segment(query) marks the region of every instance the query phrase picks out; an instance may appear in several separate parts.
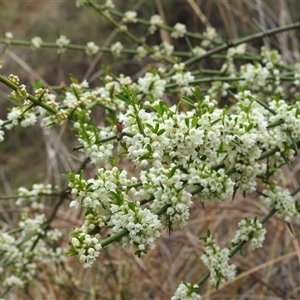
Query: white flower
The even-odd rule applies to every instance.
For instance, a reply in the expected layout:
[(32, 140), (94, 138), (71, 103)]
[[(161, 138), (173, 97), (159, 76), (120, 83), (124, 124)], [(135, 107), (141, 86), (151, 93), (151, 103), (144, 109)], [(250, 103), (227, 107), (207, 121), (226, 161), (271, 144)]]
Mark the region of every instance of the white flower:
[(36, 37), (32, 38), (31, 42), (34, 48), (36, 49), (40, 48), (42, 43), (43, 43), (42, 39), (39, 37)]
[(206, 50), (198, 46), (195, 46), (192, 50), (193, 54), (198, 56), (202, 55), (206, 53)]
[(244, 43), (242, 44), (241, 44), (236, 47), (232, 47), (228, 49), (227, 54), (227, 59), (231, 59), (236, 56), (240, 56), (244, 54), (246, 50), (246, 44)]
[(192, 72), (189, 71), (185, 72), (179, 72), (173, 75), (172, 78), (176, 83), (179, 86), (188, 86), (190, 82), (191, 82), (196, 78), (190, 73)]
[(5, 134), (3, 130), (0, 130), (0, 142), (4, 141), (4, 134)]
[(171, 34), (172, 37), (178, 39), (176, 38), (184, 37), (185, 34), (187, 30), (186, 29), (186, 25), (179, 23), (178, 23), (174, 26), (174, 30)]
[(211, 46), (212, 42), (217, 36), (217, 34), (215, 28), (208, 26), (203, 34), (204, 38), (205, 38), (201, 43), (201, 47), (207, 48), (207, 47)]
[(214, 240), (210, 236), (205, 239), (206, 246), (205, 249), (205, 253), (200, 258), (208, 268), (210, 272), (211, 279), (210, 280), (211, 284), (217, 287), (226, 281), (225, 278), (228, 280), (232, 280), (235, 276), (236, 270), (235, 272), (236, 266), (234, 265), (229, 265), (229, 256), (230, 252), (229, 249), (225, 248), (221, 250), (216, 244)]
[(137, 50), (137, 55), (136, 53), (135, 59), (140, 60), (144, 58), (148, 53), (148, 51), (142, 46), (138, 46), (136, 50)]
[(10, 32), (5, 32), (4, 36), (5, 40), (6, 45), (7, 44), (10, 44), (14, 37), (14, 35)]
[(19, 119), (19, 118), (21, 114), (22, 113), (20, 108), (18, 107), (13, 107), (9, 113), (7, 115), (7, 119), (11, 121), (10, 123), (5, 125), (4, 127), (8, 129), (10, 129), (14, 126), (18, 125)]
[(194, 284), (186, 282), (181, 282), (178, 287), (175, 293), (171, 298), (171, 300), (201, 300), (201, 296), (197, 294), (194, 290), (199, 289), (199, 286), (196, 284)]
[(151, 73), (147, 72), (144, 77), (142, 77), (138, 79), (139, 89), (141, 91), (145, 94), (147, 95), (151, 93), (155, 98), (156, 99), (160, 98), (163, 96), (165, 88), (166, 82), (166, 81), (162, 79), (161, 80), (159, 75), (154, 75)]
[(20, 123), (21, 126), (23, 127), (27, 127), (31, 125), (34, 125), (37, 121), (37, 117), (35, 113), (33, 112), (25, 112), (27, 113), (23, 114), (23, 118)]
[(135, 23), (137, 22), (136, 15), (137, 17), (137, 13), (134, 11), (128, 11), (124, 13), (124, 17), (122, 19), (124, 23)]
[[(123, 229), (127, 229), (129, 233), (128, 235), (122, 238), (122, 247), (128, 247), (132, 245), (138, 249), (138, 256), (142, 255), (146, 253), (146, 246), (150, 249), (155, 249), (155, 241), (160, 235), (159, 228), (160, 230), (161, 224), (157, 215), (152, 213), (149, 209), (141, 209), (138, 202), (130, 202), (125, 199), (123, 205), (117, 205), (113, 204), (110, 210), (112, 214), (108, 225), (113, 225), (112, 230), (116, 233)], [(126, 196), (123, 193), (122, 197)]]
[(270, 209), (274, 208), (277, 210), (276, 214), (285, 221), (288, 222), (295, 221), (299, 221), (300, 219), (300, 212), (296, 209), (296, 205), (295, 201), (291, 195), (290, 194), (288, 190), (284, 189), (277, 185), (273, 185), (268, 187), (270, 188), (262, 191), (265, 196), (261, 196), (260, 198), (266, 206)]
[(123, 44), (122, 46), (121, 42), (116, 42), (116, 43), (111, 45), (111, 50), (112, 54), (116, 57), (119, 57), (121, 54), (122, 48), (123, 50)]
[(96, 54), (99, 50), (99, 46), (98, 46), (92, 41), (90, 42), (88, 42), (86, 46), (86, 53), (89, 55)]
[(112, 0), (106, 0), (105, 5), (104, 4), (105, 8), (110, 9), (116, 8), (115, 7), (115, 6)]
[(76, 7), (80, 7), (84, 5), (86, 2), (86, 0), (76, 0)]
[(157, 15), (153, 15), (150, 19), (150, 21), (149, 21), (151, 25), (150, 25), (148, 29), (150, 33), (151, 34), (152, 34), (157, 30), (160, 25), (163, 25), (163, 21), (161, 17), (160, 16), (156, 14)]
[(170, 44), (166, 41), (164, 41), (161, 46), (162, 49), (161, 49), (163, 53), (161, 53), (167, 55), (165, 56), (170, 56), (172, 54), (174, 50), (174, 46), (171, 44)]
[(6, 277), (3, 283), (4, 286), (13, 287), (11, 286), (23, 287), (25, 283), (23, 280), (18, 277), (17, 277), (13, 275)]
[(243, 241), (248, 241), (250, 238), (249, 250), (252, 251), (258, 248), (262, 247), (262, 244), (265, 238), (266, 230), (259, 221), (260, 220), (254, 219), (250, 220), (246, 219), (245, 220), (241, 220), (238, 225), (239, 229), (236, 233), (234, 237), (231, 242), (235, 245), (236, 245)]
[(238, 83), (242, 86), (246, 86), (247, 85), (251, 86), (252, 90), (256, 91), (260, 90), (263, 86), (266, 86), (268, 76), (270, 76), (270, 72), (266, 67), (262, 67), (262, 65), (258, 63), (256, 65), (250, 64), (248, 64), (242, 65), (240, 71), (241, 77), (245, 78), (245, 81), (241, 81)]
[(70, 43), (70, 42), (69, 38), (68, 40), (66, 36), (62, 35), (56, 40), (56, 45), (61, 48), (65, 47), (66, 46)]

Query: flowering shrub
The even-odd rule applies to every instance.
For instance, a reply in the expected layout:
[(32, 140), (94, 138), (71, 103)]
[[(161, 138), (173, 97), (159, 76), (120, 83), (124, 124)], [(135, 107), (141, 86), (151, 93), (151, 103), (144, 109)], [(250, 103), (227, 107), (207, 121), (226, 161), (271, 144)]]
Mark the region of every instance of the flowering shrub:
[[(39, 268), (46, 263), (64, 263), (67, 254), (76, 256), (85, 269), (99, 263), (97, 259), (106, 246), (118, 242), (125, 248), (133, 248), (137, 256), (141, 257), (154, 248), (163, 230), (172, 231), (187, 225), (194, 203), (199, 202), (204, 206), (233, 199), (238, 192), (245, 196), (259, 193), (259, 199), (270, 212), (263, 220), (245, 218), (238, 223), (238, 229), (230, 244), (222, 249), (210, 233), (201, 239), (205, 244), (204, 254), (199, 256), (209, 271), (204, 278), (217, 288), (228, 280), (234, 279), (237, 271), (235, 265), (228, 261), (247, 243), (251, 252), (262, 246), (267, 231), (262, 225), (274, 214), (288, 222), (300, 222), (300, 204), (293, 198), (298, 190), (292, 192), (283, 187), (283, 175), (280, 171), (283, 165), (292, 165), (298, 155), (300, 129), (299, 82), (300, 64), (292, 67), (286, 65), (278, 52), (262, 47), (259, 53), (251, 53), (247, 45), (254, 36), (224, 44), (213, 27), (208, 26), (202, 35), (189, 32), (185, 24), (177, 23), (172, 27), (166, 26), (160, 15), (154, 15), (148, 20), (139, 19), (136, 11), (117, 12), (111, 0), (99, 5), (90, 0), (76, 2), (77, 8), (86, 5), (94, 9), (135, 45), (129, 50), (120, 41), (112, 42), (110, 47), (103, 49), (92, 40), (83, 46), (74, 44), (64, 35), (60, 35), (54, 43), (46, 43), (41, 37), (33, 37), (26, 45), (36, 49), (53, 46), (61, 56), (74, 49), (83, 51), (88, 55), (94, 55), (102, 51), (109, 52), (117, 59), (126, 54), (139, 61), (147, 57), (154, 65), (135, 80), (126, 75), (107, 72), (100, 87), (91, 87), (87, 81), (80, 82), (75, 79), (58, 97), (47, 87), (36, 88), (34, 94), (30, 94), (17, 75), (0, 76), (0, 81), (12, 90), (10, 97), (14, 104), (4, 120), (0, 120), (0, 141), (5, 143), (5, 133), (17, 126), (28, 127), (38, 123), (41, 127), (68, 126), (75, 133), (78, 143), (73, 149), (82, 152), (82, 164), (78, 170), (70, 170), (67, 175), (69, 183), (67, 189), (41, 184), (34, 184), (31, 190), (20, 186), (16, 204), (22, 208), (21, 217), (15, 229), (3, 225), (0, 234), (0, 249), (3, 258), (0, 270), (3, 287), (2, 298), (13, 286), (24, 287), (36, 276)], [(59, 243), (62, 232), (52, 226), (56, 211), (48, 217), (44, 213), (44, 200), (46, 196), (57, 197), (59, 206), (72, 196), (69, 205), (74, 212), (84, 209), (84, 219), (71, 233), (69, 249), (52, 246)], [(148, 34), (153, 35), (158, 30), (165, 30), (175, 39), (192, 36), (198, 42), (186, 53), (176, 52), (176, 48), (165, 41), (158, 45), (151, 46), (142, 39), (134, 36), (129, 29), (131, 23), (148, 28)], [(172, 299), (200, 299), (201, 286), (204, 280), (200, 279), (197, 283), (181, 282)], [(200, 61), (218, 53), (223, 53), (218, 76), (205, 79), (202, 75), (214, 71), (201, 68)], [(20, 44), (9, 31), (0, 42), (8, 47)], [(106, 120), (99, 126), (92, 113), (100, 106)], [(88, 161), (98, 167), (92, 176), (87, 170)], [(277, 30), (287, 30), (299, 27), (298, 23)], [(224, 107), (219, 102), (223, 97), (230, 99)], [(275, 33), (277, 29), (263, 32), (265, 37)], [(266, 190), (259, 191), (262, 182)], [(236, 60), (244, 61), (240, 67)]]

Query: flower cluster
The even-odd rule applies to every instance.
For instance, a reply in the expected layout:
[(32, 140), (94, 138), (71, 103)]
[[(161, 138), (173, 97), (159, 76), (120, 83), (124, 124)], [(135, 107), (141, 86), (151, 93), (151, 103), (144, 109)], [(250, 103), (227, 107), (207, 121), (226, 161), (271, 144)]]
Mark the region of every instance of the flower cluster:
[(98, 46), (92, 41), (90, 42), (88, 42), (86, 46), (86, 52), (88, 55), (92, 55), (98, 53), (99, 51), (99, 46)]
[(147, 72), (144, 77), (140, 77), (138, 80), (138, 90), (142, 92), (143, 94), (147, 95), (151, 94), (157, 99), (162, 97), (164, 93), (165, 89), (166, 82), (165, 80), (160, 78), (161, 77), (157, 74), (155, 75), (149, 72)]
[(258, 248), (262, 247), (262, 244), (265, 238), (266, 230), (262, 225), (256, 218), (250, 220), (246, 219), (240, 221), (238, 224), (239, 229), (237, 231), (234, 237), (231, 241), (233, 245), (236, 245), (244, 241), (250, 241), (249, 245), (248, 246), (249, 250), (252, 251)]
[(176, 73), (172, 76), (172, 80), (174, 80), (177, 86), (180, 87), (181, 87), (181, 91), (182, 93), (187, 95), (190, 96), (192, 95), (191, 86), (188, 85), (195, 79), (195, 78), (190, 71), (188, 71), (184, 72), (184, 64), (182, 63), (180, 64), (175, 64), (173, 67), (174, 70), (176, 70)]
[(1, 130), (2, 127), (4, 123), (4, 121), (0, 119), (0, 142), (4, 141), (4, 136), (5, 134), (3, 130)]
[(116, 57), (120, 57), (122, 49), (123, 49), (123, 46), (121, 42), (117, 42), (111, 45), (111, 50), (112, 54)]
[(286, 222), (296, 221), (300, 221), (300, 213), (299, 204), (294, 200), (289, 191), (281, 187), (275, 183), (271, 185), (265, 187), (268, 187), (268, 189), (263, 190), (263, 194), (260, 198), (264, 204), (270, 209), (276, 208), (276, 214)]
[(135, 23), (137, 22), (136, 15), (137, 17), (137, 13), (134, 11), (128, 11), (124, 13), (124, 17), (122, 19), (124, 23)]
[[(31, 218), (27, 213), (23, 213), (22, 218), (18, 225), (19, 225), (20, 230), (14, 233), (8, 233), (1, 230), (0, 233), (0, 249), (2, 256), (2, 265), (6, 266), (4, 274), (0, 272), (4, 287), (10, 287), (15, 286), (22, 287), (33, 279), (36, 275), (39, 268), (46, 264), (52, 264), (61, 263), (66, 260), (65, 251), (60, 247), (53, 247), (62, 236), (62, 232), (57, 229), (48, 229), (47, 232), (43, 228), (46, 218), (44, 214), (40, 214), (36, 215)], [(39, 236), (44, 238), (36, 238)], [(1, 266), (0, 270), (4, 270)], [(6, 275), (4, 279), (2, 275)]]
[(163, 21), (161, 17), (158, 15), (153, 15), (150, 19), (150, 25), (148, 31), (149, 29), (150, 34), (152, 34), (158, 29), (160, 25), (163, 25)]
[(43, 40), (39, 37), (35, 37), (31, 39), (31, 42), (34, 49), (39, 49), (41, 46), (43, 42)]
[(174, 30), (171, 34), (172, 37), (176, 39), (179, 38), (184, 37), (185, 34), (187, 30), (186, 29), (186, 25), (179, 23), (177, 23), (176, 25), (175, 23)]
[[(227, 50), (226, 58), (226, 62), (222, 66), (220, 71), (225, 74), (232, 75), (230, 76), (235, 76), (236, 70), (234, 62), (234, 58), (242, 56), (245, 53), (246, 49), (246, 44), (241, 44), (236, 47), (232, 47)], [(221, 96), (227, 96), (225, 95), (221, 94), (223, 95)]]
[(151, 249), (155, 249), (155, 241), (160, 235), (159, 230), (161, 226), (161, 222), (158, 220), (158, 216), (154, 214), (147, 208), (143, 209), (140, 208), (139, 202), (134, 202), (128, 201), (125, 197), (124, 193), (116, 193), (112, 194), (113, 201), (117, 204), (111, 204), (110, 208), (111, 216), (108, 225), (112, 226), (112, 230), (116, 233), (125, 228), (128, 232), (128, 235), (125, 235), (121, 240), (122, 246), (125, 247), (133, 246), (137, 249), (136, 253), (138, 256), (145, 255), (147, 248)]
[(64, 35), (60, 35), (60, 36), (56, 41), (56, 45), (60, 48), (57, 50), (58, 54), (60, 54), (64, 53), (66, 49), (65, 47), (69, 44), (70, 44), (70, 40)]
[(10, 32), (5, 32), (4, 36), (5, 40), (5, 42), (8, 46), (10, 44), (14, 37), (14, 35)]
[(225, 283), (225, 279), (232, 280), (235, 276), (236, 270), (235, 272), (236, 266), (234, 265), (229, 265), (229, 258), (230, 250), (227, 248), (220, 249), (220, 247), (216, 245), (216, 243), (213, 239), (210, 234), (205, 238), (202, 239), (205, 241), (206, 248), (205, 246), (205, 254), (201, 255), (201, 259), (208, 268), (210, 272), (211, 279), (210, 280), (211, 284), (218, 288), (220, 284)]
[(76, 7), (80, 7), (84, 5), (87, 1), (85, 0), (76, 0)]
[[(93, 178), (83, 179), (83, 171), (78, 174), (69, 172), (69, 186), (74, 199), (70, 204), (71, 208), (84, 207), (84, 222), (72, 234), (70, 254), (76, 255), (85, 268), (90, 267), (99, 256), (102, 247), (117, 240), (125, 247), (133, 247), (139, 257), (154, 247), (162, 226), (170, 231), (175, 227), (182, 227), (187, 224), (193, 200), (197, 198), (203, 204), (224, 201), (234, 195), (238, 189), (244, 195), (255, 191), (257, 178), (267, 182), (272, 175), (278, 177), (280, 165), (293, 162), (300, 136), (300, 101), (284, 100), (289, 91), (281, 84), (283, 80), (290, 81), (291, 93), (294, 98), (300, 82), (300, 69), (298, 65), (290, 72), (282, 75), (286, 70), (279, 52), (262, 47), (259, 55), (246, 53), (246, 44), (231, 47), (218, 41), (216, 30), (208, 26), (202, 36), (188, 32), (185, 24), (177, 23), (173, 27), (164, 26), (164, 20), (158, 15), (152, 16), (149, 22), (137, 18), (136, 11), (128, 11), (122, 14), (112, 10), (115, 6), (111, 0), (106, 0), (102, 6), (85, 0), (76, 0), (77, 7), (87, 4), (102, 13), (116, 28), (137, 43), (136, 49), (125, 49), (121, 42), (113, 43), (109, 49), (100, 48), (92, 40), (82, 47), (75, 47), (66, 36), (62, 35), (52, 44), (61, 54), (68, 48), (83, 49), (87, 55), (93, 55), (102, 51), (110, 51), (117, 59), (123, 53), (133, 54), (138, 61), (148, 56), (152, 68), (143, 69), (145, 73), (135, 81), (122, 74), (115, 76), (107, 68), (101, 86), (92, 90), (86, 80), (80, 83), (73, 78), (71, 86), (63, 88), (61, 101), (47, 89), (37, 88), (34, 97), (28, 93), (26, 88), (15, 75), (1, 76), (2, 82), (13, 89), (10, 98), (16, 105), (9, 110), (6, 121), (0, 120), (0, 141), (4, 140), (4, 130), (19, 125), (25, 127), (35, 124), (39, 119), (42, 126), (48, 126), (70, 120), (80, 145), (74, 148), (83, 152), (93, 164), (102, 164)], [(4, 286), (23, 286), (36, 275), (40, 264), (63, 262), (65, 252), (60, 248), (51, 246), (63, 236), (59, 230), (50, 230), (42, 196), (53, 194), (54, 189), (51, 185), (35, 184), (30, 191), (23, 187), (19, 188), (16, 204), (23, 208), (18, 232), (8, 233), (0, 230), (0, 251), (5, 265), (11, 265), (18, 276), (5, 272)], [(229, 264), (230, 249), (218, 247), (210, 234), (204, 239), (206, 245), (204, 254), (201, 258), (210, 271), (211, 283), (216, 287), (235, 276), (235, 266)], [(270, 209), (276, 209), (278, 215), (288, 222), (300, 220), (300, 206), (287, 191), (275, 183), (269, 185), (262, 193), (262, 201)], [(148, 26), (148, 32), (153, 35), (158, 29), (167, 30), (174, 39), (192, 36), (192, 41), (187, 40), (190, 52), (184, 52), (166, 41), (147, 46), (146, 37), (136, 38), (124, 24), (136, 23)], [(233, 247), (248, 241), (250, 250), (261, 247), (266, 231), (257, 219), (244, 219), (238, 225), (238, 230), (232, 240)], [(202, 299), (197, 293), (200, 286), (182, 281), (171, 300), (188, 299)], [(34, 37), (28, 45), (33, 49), (48, 46), (40, 37)], [(203, 55), (209, 59), (212, 53), (222, 62), (196, 65)], [(132, 172), (137, 172), (136, 177), (129, 177), (127, 172), (116, 167), (119, 163), (126, 166), (132, 165)], [(99, 106), (105, 118), (96, 122), (92, 109)], [(2, 44), (9, 46), (14, 38), (11, 33), (6, 33)], [(221, 66), (220, 70), (204, 69), (212, 65)], [(184, 95), (178, 104), (174, 104), (175, 96)], [(103, 239), (103, 231), (109, 232), (109, 238)], [(214, 74), (208, 78), (199, 78), (204, 74)], [(197, 82), (201, 82), (201, 87), (192, 88)], [(224, 100), (231, 104), (222, 108)], [(197, 38), (202, 42), (192, 45)], [(116, 15), (121, 25), (113, 19)], [(225, 47), (227, 51), (217, 52)], [(216, 44), (221, 47), (212, 48)]]
[(84, 268), (90, 268), (93, 263), (99, 255), (102, 247), (100, 241), (100, 234), (97, 234), (92, 237), (88, 234), (86, 232), (82, 232), (81, 229), (76, 228), (72, 234), (70, 235), (72, 236), (71, 243), (71, 248), (69, 252), (69, 253), (73, 255), (77, 254), (80, 262), (84, 264)]
[[(136, 179), (129, 180), (127, 177), (127, 172), (124, 170), (119, 170), (116, 166), (110, 170), (107, 170), (103, 168), (99, 169), (96, 175), (96, 179), (91, 178), (87, 180), (87, 181), (83, 179), (82, 174), (77, 174), (69, 173), (70, 182), (69, 186), (73, 195), (77, 196), (77, 199), (72, 201), (70, 205), (77, 208), (79, 205), (78, 201), (82, 202), (83, 207), (88, 208), (97, 212), (103, 217), (103, 213), (108, 212), (107, 209), (110, 204), (110, 199), (109, 192), (118, 190), (118, 186), (126, 188), (126, 186), (132, 184), (136, 183)], [(92, 227), (87, 229), (93, 229)]]
[(249, 64), (242, 65), (240, 69), (240, 75), (245, 79), (244, 81), (240, 81), (240, 85), (243, 86), (249, 86), (254, 91), (258, 91), (263, 87), (267, 85), (267, 79), (270, 74), (270, 73), (267, 67), (263, 67), (260, 63), (255, 64), (255, 65), (248, 63)]
[(153, 168), (148, 171), (142, 171), (140, 177), (145, 192), (149, 195), (153, 194), (154, 199), (151, 203), (150, 208), (155, 211), (167, 206), (166, 214), (161, 217), (164, 226), (168, 228), (173, 225), (177, 225), (181, 227), (185, 226), (189, 216), (189, 209), (192, 203), (191, 199), (192, 195), (184, 189), (184, 180), (186, 179), (186, 175), (182, 172), (172, 163), (169, 168), (162, 167), (155, 169)]
[[(146, 253), (147, 248), (153, 249), (155, 246), (155, 240), (160, 234), (159, 230), (161, 226), (157, 215), (153, 214), (149, 209), (141, 209), (138, 202), (132, 202), (127, 199), (125, 191), (129, 185), (136, 182), (136, 178), (127, 179), (127, 172), (118, 170), (116, 167), (111, 170), (99, 169), (97, 175), (97, 179), (90, 179), (86, 181), (82, 178), (82, 174), (74, 174), (70, 173), (70, 185), (72, 194), (77, 195), (77, 199), (72, 201), (71, 206), (77, 208), (79, 199), (87, 210), (86, 219), (82, 227), (75, 230), (72, 234), (72, 253), (78, 255), (80, 261), (85, 263), (85, 267), (89, 267), (99, 254), (101, 243), (101, 237), (97, 230), (104, 226), (108, 226), (112, 227), (113, 232), (117, 233), (124, 229), (128, 230), (128, 235), (124, 236), (121, 241), (124, 247), (133, 246), (137, 248), (137, 254), (142, 255)], [(120, 192), (120, 187), (124, 190)]]
[[(81, 123), (77, 122), (73, 125), (78, 134), (78, 140), (83, 147), (84, 148), (79, 150), (82, 151), (90, 158), (93, 163), (97, 163), (105, 161), (112, 156), (114, 145), (113, 147), (114, 140), (113, 136), (115, 136), (110, 127), (106, 127), (96, 128), (89, 124), (87, 119), (82, 119)], [(100, 141), (106, 141), (104, 143)], [(111, 142), (107, 141), (111, 140)]]
[(13, 107), (9, 113), (7, 115), (7, 120), (11, 121), (4, 126), (6, 129), (10, 129), (14, 126), (18, 125), (19, 124), (23, 127), (27, 127), (36, 123), (37, 119), (36, 113), (28, 111), (24, 112), (23, 112), (21, 108), (17, 107)]
[(212, 41), (216, 39), (217, 38), (217, 34), (215, 28), (208, 26), (203, 34), (204, 39), (201, 43), (201, 47), (205, 48), (209, 48), (212, 44)]
[[(150, 57), (157, 61), (159, 61), (163, 59), (163, 58), (170, 57), (172, 54), (174, 50), (174, 46), (173, 45), (168, 43), (169, 42), (164, 41), (161, 45), (157, 45), (153, 46), (153, 52)], [(141, 56), (142, 53), (138, 55)]]
[(199, 199), (203, 203), (207, 203), (223, 201), (233, 195), (234, 187), (234, 183), (229, 176), (225, 174), (224, 169), (220, 169), (217, 171), (212, 168), (209, 168), (205, 165), (197, 168), (191, 168), (188, 183), (196, 186), (200, 186), (201, 190), (198, 194)]
[(36, 209), (43, 209), (44, 205), (41, 201), (41, 197), (44, 195), (51, 195), (55, 190), (50, 183), (46, 185), (41, 183), (39, 184), (33, 184), (31, 191), (24, 187), (19, 187), (18, 190), (18, 194), (19, 198), (17, 199), (16, 204), (20, 206), (25, 206), (30, 207)]
[(171, 296), (171, 300), (201, 300), (201, 296), (194, 291), (199, 289), (199, 286), (196, 284), (194, 284), (186, 282), (181, 282), (178, 287), (176, 291), (172, 297)]

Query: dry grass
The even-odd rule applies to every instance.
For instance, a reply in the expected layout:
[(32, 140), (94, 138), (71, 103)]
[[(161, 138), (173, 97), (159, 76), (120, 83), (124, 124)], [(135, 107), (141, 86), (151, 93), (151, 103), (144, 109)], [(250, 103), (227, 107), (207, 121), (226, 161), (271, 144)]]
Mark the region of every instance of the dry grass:
[[(246, 216), (260, 218), (266, 214), (266, 209), (257, 203), (257, 195), (251, 195), (244, 199), (238, 194), (233, 202), (229, 201), (220, 205), (207, 205), (204, 209), (199, 202), (195, 201), (187, 227), (182, 230), (175, 230), (171, 234), (163, 233), (155, 249), (140, 259), (117, 245), (112, 245), (102, 251), (97, 263), (90, 270), (84, 270), (75, 257), (71, 257), (62, 265), (42, 265), (37, 277), (29, 284), (26, 291), (13, 290), (6, 299), (92, 299), (94, 294), (95, 299), (137, 300), (144, 299), (169, 299), (181, 281), (197, 282), (207, 270), (199, 258), (203, 249), (198, 239), (210, 229), (220, 245), (226, 246), (235, 233), (237, 221)], [(243, 252), (232, 259), (238, 268), (238, 275), (234, 280), (220, 287), (218, 292), (208, 284), (204, 284), (201, 293), (203, 299), (256, 299), (272, 300), (283, 299), (300, 299), (300, 249), (299, 244), (300, 224), (293, 224), (294, 234), (290, 232), (287, 225), (274, 216), (266, 225), (268, 232), (264, 247), (252, 253)], [(297, 21), (300, 5), (299, 1), (264, 1), (260, 0), (242, 1), (197, 1), (193, 0), (179, 1), (157, 1), (155, 5), (150, 1), (117, 2), (123, 11), (127, 10), (133, 5), (139, 5), (144, 18), (151, 15), (156, 9), (172, 26), (177, 22), (186, 23), (191, 31), (202, 32), (206, 23), (216, 27), (222, 37), (230, 40), (259, 30), (286, 24)], [(52, 182), (64, 188), (68, 182), (61, 179), (61, 174), (76, 166), (71, 149), (75, 142), (65, 128), (54, 129), (43, 133), (37, 128), (34, 136), (23, 129), (9, 134), (8, 144), (1, 146), (0, 190), (2, 195), (15, 194), (18, 186), (25, 185), (29, 188), (34, 181)], [(55, 39), (57, 31), (65, 33), (70, 39), (82, 44), (90, 40), (97, 40), (99, 44), (108, 44), (115, 34), (110, 37), (111, 27), (104, 25), (100, 19), (86, 8), (82, 12), (75, 10), (73, 2), (63, 1), (48, 1), (34, 2), (11, 1), (0, 3), (0, 27), (3, 32), (12, 31), (16, 37), (29, 39), (38, 34), (46, 39)], [(88, 60), (80, 53), (70, 53), (59, 60), (52, 50), (40, 50), (33, 53), (28, 49), (14, 47), (11, 54), (7, 53), (0, 56), (6, 63), (4, 71), (19, 74), (23, 81), (42, 79), (52, 85), (59, 85), (62, 80), (66, 81), (70, 72), (80, 79), (85, 77), (95, 80), (99, 75), (100, 64), (112, 60), (105, 55), (99, 55), (93, 60)], [(292, 31), (278, 34), (262, 42), (271, 44), (280, 50), (286, 62), (292, 65), (299, 60), (299, 32)], [(60, 208), (52, 225), (62, 229), (65, 235), (61, 242), (67, 248), (69, 241), (68, 234), (76, 226), (81, 226), (80, 217), (69, 209), (69, 202), (65, 202)], [(18, 219), (18, 212), (13, 201), (0, 205), (4, 221), (11, 225)], [(294, 188), (299, 178), (300, 161), (294, 166), (293, 171), (286, 169), (286, 186)], [(0, 93), (1, 105), (0, 118), (4, 118), (4, 102), (6, 91), (1, 89)], [(132, 77), (143, 66), (134, 64), (129, 67)], [(53, 199), (46, 199), (48, 214), (53, 208)], [(128, 65), (113, 64), (113, 70), (124, 70)], [(252, 47), (263, 45), (261, 41)]]

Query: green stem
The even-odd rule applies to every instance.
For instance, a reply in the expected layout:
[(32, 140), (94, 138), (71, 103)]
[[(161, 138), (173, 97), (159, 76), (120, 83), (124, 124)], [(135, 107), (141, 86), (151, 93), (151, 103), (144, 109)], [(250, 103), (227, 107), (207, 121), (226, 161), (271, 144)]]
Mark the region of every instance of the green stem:
[[(223, 44), (214, 48), (199, 56), (193, 57), (185, 61), (184, 64), (187, 66), (191, 65), (213, 55), (214, 54), (219, 53), (232, 47), (235, 47), (239, 45), (244, 43), (256, 41), (256, 40), (261, 39), (267, 36), (269, 36), (285, 31), (292, 30), (296, 29), (300, 27), (300, 22), (298, 22), (286, 26), (278, 27), (274, 29), (268, 30), (250, 35), (243, 38), (237, 39), (231, 42)], [(172, 75), (176, 72), (173, 70), (168, 75)]]
[[(32, 102), (37, 106), (39, 106), (45, 109), (49, 112), (53, 114), (57, 114), (57, 110), (49, 106), (43, 102), (39, 101), (37, 98), (29, 94), (28, 93), (27, 99), (28, 99)], [(2, 75), (0, 75), (0, 82), (4, 83), (4, 84), (10, 88), (15, 91), (18, 91), (19, 88), (20, 87), (14, 84), (5, 77)]]

